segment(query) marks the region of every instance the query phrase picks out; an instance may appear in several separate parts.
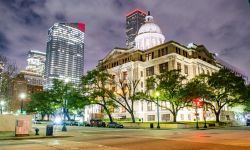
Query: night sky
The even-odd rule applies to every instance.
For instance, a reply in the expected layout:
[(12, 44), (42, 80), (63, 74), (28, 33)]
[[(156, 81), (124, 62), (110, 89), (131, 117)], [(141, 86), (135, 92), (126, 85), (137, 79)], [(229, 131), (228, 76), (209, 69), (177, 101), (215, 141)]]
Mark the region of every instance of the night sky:
[(218, 53), (221, 58), (240, 69), (250, 78), (250, 6), (247, 0), (154, 0), (0, 0), (0, 53), (8, 57), (17, 63), (20, 70), (26, 66), (27, 52), (32, 49), (40, 50), (45, 52), (48, 29), (56, 22), (83, 22), (86, 24), (85, 45), (85, 71), (92, 69), (97, 65), (99, 59), (102, 59), (114, 47), (125, 47), (125, 18), (127, 13), (136, 8), (140, 8), (145, 11), (150, 10), (155, 21), (160, 27), (167, 40), (165, 41), (174, 40), (185, 45), (191, 42), (198, 44), (204, 44), (212, 53)]

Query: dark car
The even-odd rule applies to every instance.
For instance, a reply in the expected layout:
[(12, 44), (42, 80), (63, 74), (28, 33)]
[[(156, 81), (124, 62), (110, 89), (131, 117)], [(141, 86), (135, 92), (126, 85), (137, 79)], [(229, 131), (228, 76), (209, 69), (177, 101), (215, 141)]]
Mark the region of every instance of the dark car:
[(106, 123), (104, 122), (100, 119), (91, 119), (90, 122), (90, 126), (93, 127), (106, 127)]
[(247, 119), (246, 121), (246, 125), (249, 126), (250, 126), (250, 119)]
[(111, 128), (123, 128), (125, 127), (121, 124), (114, 122), (112, 122), (108, 124), (108, 127)]

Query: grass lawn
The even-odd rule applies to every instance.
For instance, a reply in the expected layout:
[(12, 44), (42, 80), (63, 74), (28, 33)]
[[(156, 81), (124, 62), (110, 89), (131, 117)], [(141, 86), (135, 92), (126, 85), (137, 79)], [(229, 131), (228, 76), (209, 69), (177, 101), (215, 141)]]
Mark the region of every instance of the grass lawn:
[(15, 136), (15, 132), (11, 131), (0, 131), (0, 137), (6, 137)]

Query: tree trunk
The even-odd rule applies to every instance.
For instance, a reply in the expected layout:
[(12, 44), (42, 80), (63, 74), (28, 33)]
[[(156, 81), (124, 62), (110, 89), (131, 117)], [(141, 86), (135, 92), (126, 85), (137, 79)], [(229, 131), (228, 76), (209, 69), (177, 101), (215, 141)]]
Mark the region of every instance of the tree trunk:
[(66, 116), (68, 120), (71, 120), (68, 110), (68, 108), (65, 113), (66, 113)]
[(173, 113), (173, 122), (177, 122), (177, 118), (176, 120), (177, 117), (177, 114), (175, 113)]
[(113, 122), (113, 119), (110, 112), (107, 107), (103, 106), (103, 107), (107, 114), (109, 118), (110, 122)]
[(129, 112), (131, 115), (132, 122), (135, 123), (136, 121), (135, 122), (135, 117), (133, 112)]
[(43, 122), (45, 114), (41, 114), (41, 118), (42, 117), (41, 119)]
[(48, 114), (47, 113), (48, 121), (50, 121), (50, 115)]
[(216, 112), (215, 114), (216, 118), (216, 123), (219, 123), (220, 122), (219, 118), (220, 114), (220, 112)]

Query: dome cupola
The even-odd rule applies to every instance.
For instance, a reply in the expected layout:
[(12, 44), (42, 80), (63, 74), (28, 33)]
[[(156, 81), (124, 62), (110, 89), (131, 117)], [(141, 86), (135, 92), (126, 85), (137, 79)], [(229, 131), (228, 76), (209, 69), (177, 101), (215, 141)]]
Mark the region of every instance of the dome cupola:
[(161, 31), (159, 26), (158, 25), (154, 23), (153, 16), (150, 15), (150, 12), (148, 12), (148, 14), (145, 18), (145, 24), (144, 24), (141, 26), (135, 39), (136, 47), (137, 49), (144, 50), (148, 49), (161, 44), (164, 43), (165, 38)]

